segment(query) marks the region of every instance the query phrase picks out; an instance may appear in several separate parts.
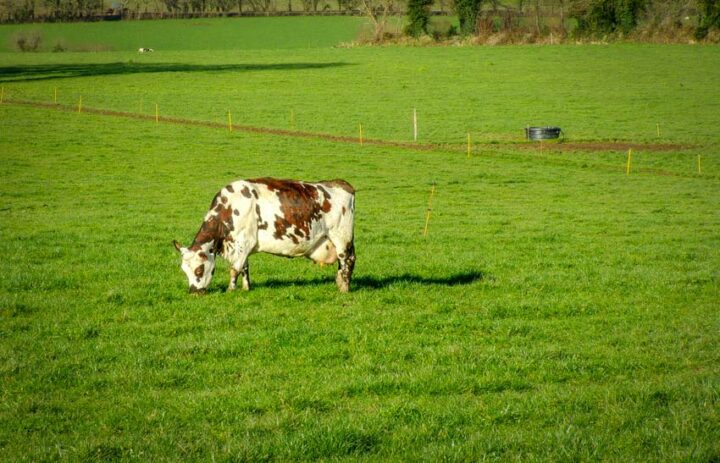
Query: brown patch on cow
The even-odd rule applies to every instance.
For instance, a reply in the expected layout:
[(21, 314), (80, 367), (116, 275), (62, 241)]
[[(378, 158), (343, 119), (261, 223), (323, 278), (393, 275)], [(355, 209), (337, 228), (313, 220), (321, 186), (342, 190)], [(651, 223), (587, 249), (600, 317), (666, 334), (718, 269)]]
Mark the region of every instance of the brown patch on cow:
[(239, 211), (237, 209), (233, 209), (233, 215), (238, 216), (240, 215)]
[(233, 192), (234, 194), (234, 189), (231, 184), (230, 184), (225, 187), (225, 188), (228, 192), (232, 194)]
[(319, 182), (323, 185), (331, 187), (335, 187), (340, 188), (351, 194), (355, 194), (355, 190), (354, 187), (344, 180), (340, 179), (336, 179), (332, 180)]
[(324, 213), (328, 213), (331, 209), (331, 203), (329, 202), (327, 198), (323, 201), (321, 208), (321, 209)]
[(210, 208), (211, 209), (215, 208), (219, 203), (220, 205), (220, 198), (221, 194), (219, 191), (214, 197), (211, 203)]
[(228, 198), (226, 196), (222, 195), (220, 199), (221, 199), (222, 204), (226, 204), (228, 200)]
[(264, 184), (270, 191), (274, 191), (279, 199), (282, 216), (276, 215), (274, 236), (277, 240), (286, 237), (297, 243), (297, 236), (309, 238), (312, 223), (321, 219), (322, 213), (330, 210), (332, 204), (324, 197), (323, 203), (319, 203), (319, 197), (318, 188), (312, 184), (289, 180), (281, 180), (269, 178), (251, 180), (259, 184)]
[(205, 261), (208, 260), (208, 255), (206, 253), (202, 252), (198, 253), (198, 255), (201, 259), (201, 260)]
[(259, 196), (257, 190), (253, 189), (252, 192), (252, 194), (256, 197), (254, 198), (259, 199)]
[(342, 206), (342, 215), (345, 215), (346, 214), (346, 210), (345, 206)]
[(291, 224), (283, 217), (276, 215), (274, 224), (275, 228), (274, 238), (278, 239), (282, 239), (282, 237), (286, 235), (287, 231)]
[(201, 278), (204, 274), (204, 268), (205, 268), (204, 264), (201, 264), (200, 266), (195, 269), (194, 274), (197, 278)]
[(222, 209), (218, 214), (218, 218), (219, 218), (223, 225), (227, 230), (227, 232), (234, 230), (234, 226), (232, 216), (232, 208), (227, 207)]
[(246, 197), (247, 198), (251, 198), (252, 196), (250, 192), (250, 190), (247, 186), (243, 186), (245, 187), (241, 190), (242, 195)]
[(269, 226), (269, 224), (262, 219), (260, 206), (256, 204), (255, 208), (256, 216), (257, 221), (259, 230), (266, 230)]
[(332, 198), (328, 191), (322, 185), (318, 184), (317, 187), (323, 194), (328, 200)]
[(227, 198), (218, 194), (213, 201), (212, 214), (204, 221), (194, 239), (193, 243), (189, 249), (193, 251), (197, 251), (201, 249), (204, 244), (211, 243), (211, 252), (220, 252), (223, 248), (223, 242), (230, 234), (234, 230), (233, 215), (233, 209), (230, 207), (226, 207), (221, 204), (223, 199), (227, 202)]
[(345, 257), (344, 253), (340, 253), (339, 255), (338, 253), (338, 257), (342, 259)]

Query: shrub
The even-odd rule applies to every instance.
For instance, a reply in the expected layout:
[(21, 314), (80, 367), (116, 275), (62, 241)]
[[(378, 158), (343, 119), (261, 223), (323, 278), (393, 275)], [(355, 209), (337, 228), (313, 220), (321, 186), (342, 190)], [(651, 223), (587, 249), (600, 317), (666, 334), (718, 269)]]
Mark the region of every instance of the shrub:
[(12, 36), (11, 41), (17, 50), (23, 52), (33, 52), (38, 51), (42, 42), (42, 34), (40, 31), (34, 30), (32, 31), (20, 31)]
[(415, 37), (428, 33), (428, 28), (430, 16), (430, 8), (434, 0), (408, 0), (407, 11), (407, 15), (409, 23), (405, 29), (405, 34)]
[(475, 33), (477, 28), (477, 20), (482, 6), (483, 0), (454, 0), (454, 8), (459, 20), (461, 33), (466, 35)]
[(700, 25), (698, 27), (695, 32), (695, 37), (700, 40), (706, 38), (712, 26), (713, 27), (720, 27), (720, 0), (700, 0), (699, 3), (701, 15)]
[(572, 9), (572, 15), (578, 19), (578, 32), (588, 34), (603, 34), (619, 32), (626, 34), (632, 31), (637, 25), (638, 18), (646, 5), (647, 0), (601, 0), (590, 2), (577, 2)]
[(56, 42), (56, 43), (52, 49), (53, 52), (63, 52), (67, 51), (68, 48), (64, 41), (60, 40)]

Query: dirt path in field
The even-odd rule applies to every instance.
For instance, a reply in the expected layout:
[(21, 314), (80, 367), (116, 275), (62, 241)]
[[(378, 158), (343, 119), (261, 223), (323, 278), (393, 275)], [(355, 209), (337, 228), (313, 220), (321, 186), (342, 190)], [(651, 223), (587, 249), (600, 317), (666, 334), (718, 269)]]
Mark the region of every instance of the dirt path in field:
[(591, 141), (577, 142), (553, 141), (544, 143), (544, 147), (540, 147), (539, 142), (520, 144), (517, 145), (518, 148), (536, 150), (534, 151), (547, 150), (567, 152), (576, 151), (601, 152), (610, 152), (612, 151), (625, 152), (629, 149), (636, 151), (654, 152), (675, 151), (689, 147), (685, 145), (666, 143), (645, 143), (600, 141), (596, 142)]
[[(119, 111), (82, 107), (81, 112), (85, 113), (142, 120), (155, 121), (159, 123), (167, 123), (191, 126), (198, 126), (225, 130), (229, 130), (228, 124), (215, 122), (164, 116), (158, 116)], [(359, 144), (359, 137), (341, 136), (315, 132), (309, 132), (294, 130), (259, 127), (233, 124), (232, 131), (278, 135), (292, 137), (311, 138), (339, 142)], [(363, 144), (393, 147), (411, 148), (416, 150), (429, 151), (442, 149), (443, 145), (414, 143), (375, 139), (364, 139)], [(54, 109), (67, 112), (78, 112), (78, 106), (73, 106), (49, 103), (34, 102), (22, 100), (5, 100), (4, 103), (47, 109)]]
[[(625, 152), (629, 149), (639, 152), (659, 152), (674, 151), (689, 147), (685, 145), (664, 143), (636, 143), (630, 142), (586, 141), (574, 142), (552, 140), (548, 142), (488, 143), (474, 143), (473, 149), (497, 150), (498, 148), (511, 149), (541, 153), (584, 151), (589, 152)], [(80, 110), (85, 113), (182, 125), (204, 127), (216, 129), (229, 130), (228, 125), (223, 123), (164, 116), (159, 116), (85, 107)], [(342, 136), (323, 133), (249, 126), (232, 124), (232, 131), (317, 139), (345, 143), (360, 144), (359, 137)], [(466, 152), (467, 146), (458, 144), (438, 144), (406, 142), (376, 139), (364, 139), (363, 144), (368, 145), (394, 147), (423, 151)], [(6, 100), (2, 103), (71, 112), (78, 112), (78, 106), (18, 100)], [(659, 169), (643, 168), (633, 172), (667, 176), (689, 177), (688, 175)], [(616, 171), (615, 166), (606, 166)]]

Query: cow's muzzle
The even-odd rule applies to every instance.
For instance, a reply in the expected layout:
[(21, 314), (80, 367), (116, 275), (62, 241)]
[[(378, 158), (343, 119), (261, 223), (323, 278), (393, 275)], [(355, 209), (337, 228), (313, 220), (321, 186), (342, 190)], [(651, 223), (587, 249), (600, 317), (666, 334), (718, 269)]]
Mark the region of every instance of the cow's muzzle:
[(198, 288), (193, 285), (192, 284), (189, 288), (189, 293), (191, 294), (202, 295), (206, 293), (206, 288)]

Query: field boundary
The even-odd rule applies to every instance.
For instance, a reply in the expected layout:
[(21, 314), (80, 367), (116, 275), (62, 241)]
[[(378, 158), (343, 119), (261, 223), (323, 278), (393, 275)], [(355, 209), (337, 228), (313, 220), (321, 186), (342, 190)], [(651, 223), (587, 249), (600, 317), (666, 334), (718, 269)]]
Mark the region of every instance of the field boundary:
[[(130, 112), (96, 108), (82, 106), (81, 110), (75, 105), (39, 102), (27, 100), (5, 98), (1, 103), (43, 109), (52, 109), (68, 112), (78, 112), (98, 115), (188, 126), (193, 126), (250, 133), (314, 139), (327, 141), (360, 145), (371, 145), (429, 152), (441, 152), (464, 153), (467, 148), (461, 144), (441, 144), (408, 142), (378, 139), (369, 139), (352, 136), (335, 135), (326, 133), (232, 124), (210, 121)], [(690, 148), (686, 145), (666, 143), (607, 142), (577, 141), (579, 142), (541, 143), (474, 143), (473, 148), (483, 148), (491, 152), (500, 148), (513, 148), (516, 152), (531, 151), (542, 154), (544, 152), (591, 151), (591, 152), (608, 151), (622, 152), (627, 150), (659, 152)], [(693, 175), (653, 168), (636, 168), (633, 173), (690, 178), (716, 178), (711, 175)], [(598, 164), (594, 166), (609, 171), (621, 171), (621, 167), (605, 164)], [(554, 161), (547, 157), (542, 156), (543, 161)]]
[[(180, 125), (195, 126), (227, 130), (229, 129), (226, 123), (177, 117), (135, 113), (122, 111), (93, 108), (83, 106), (81, 112), (100, 115), (161, 122)], [(325, 133), (252, 126), (232, 123), (232, 131), (274, 135), (303, 138), (310, 138), (347, 143), (359, 144), (359, 137), (335, 135)], [(363, 144), (403, 148), (424, 151), (441, 151), (445, 145), (427, 144), (376, 139), (364, 139)], [(26, 100), (5, 99), (3, 104), (11, 104), (46, 109), (54, 109), (69, 112), (78, 112), (78, 106), (52, 103), (35, 102)]]

